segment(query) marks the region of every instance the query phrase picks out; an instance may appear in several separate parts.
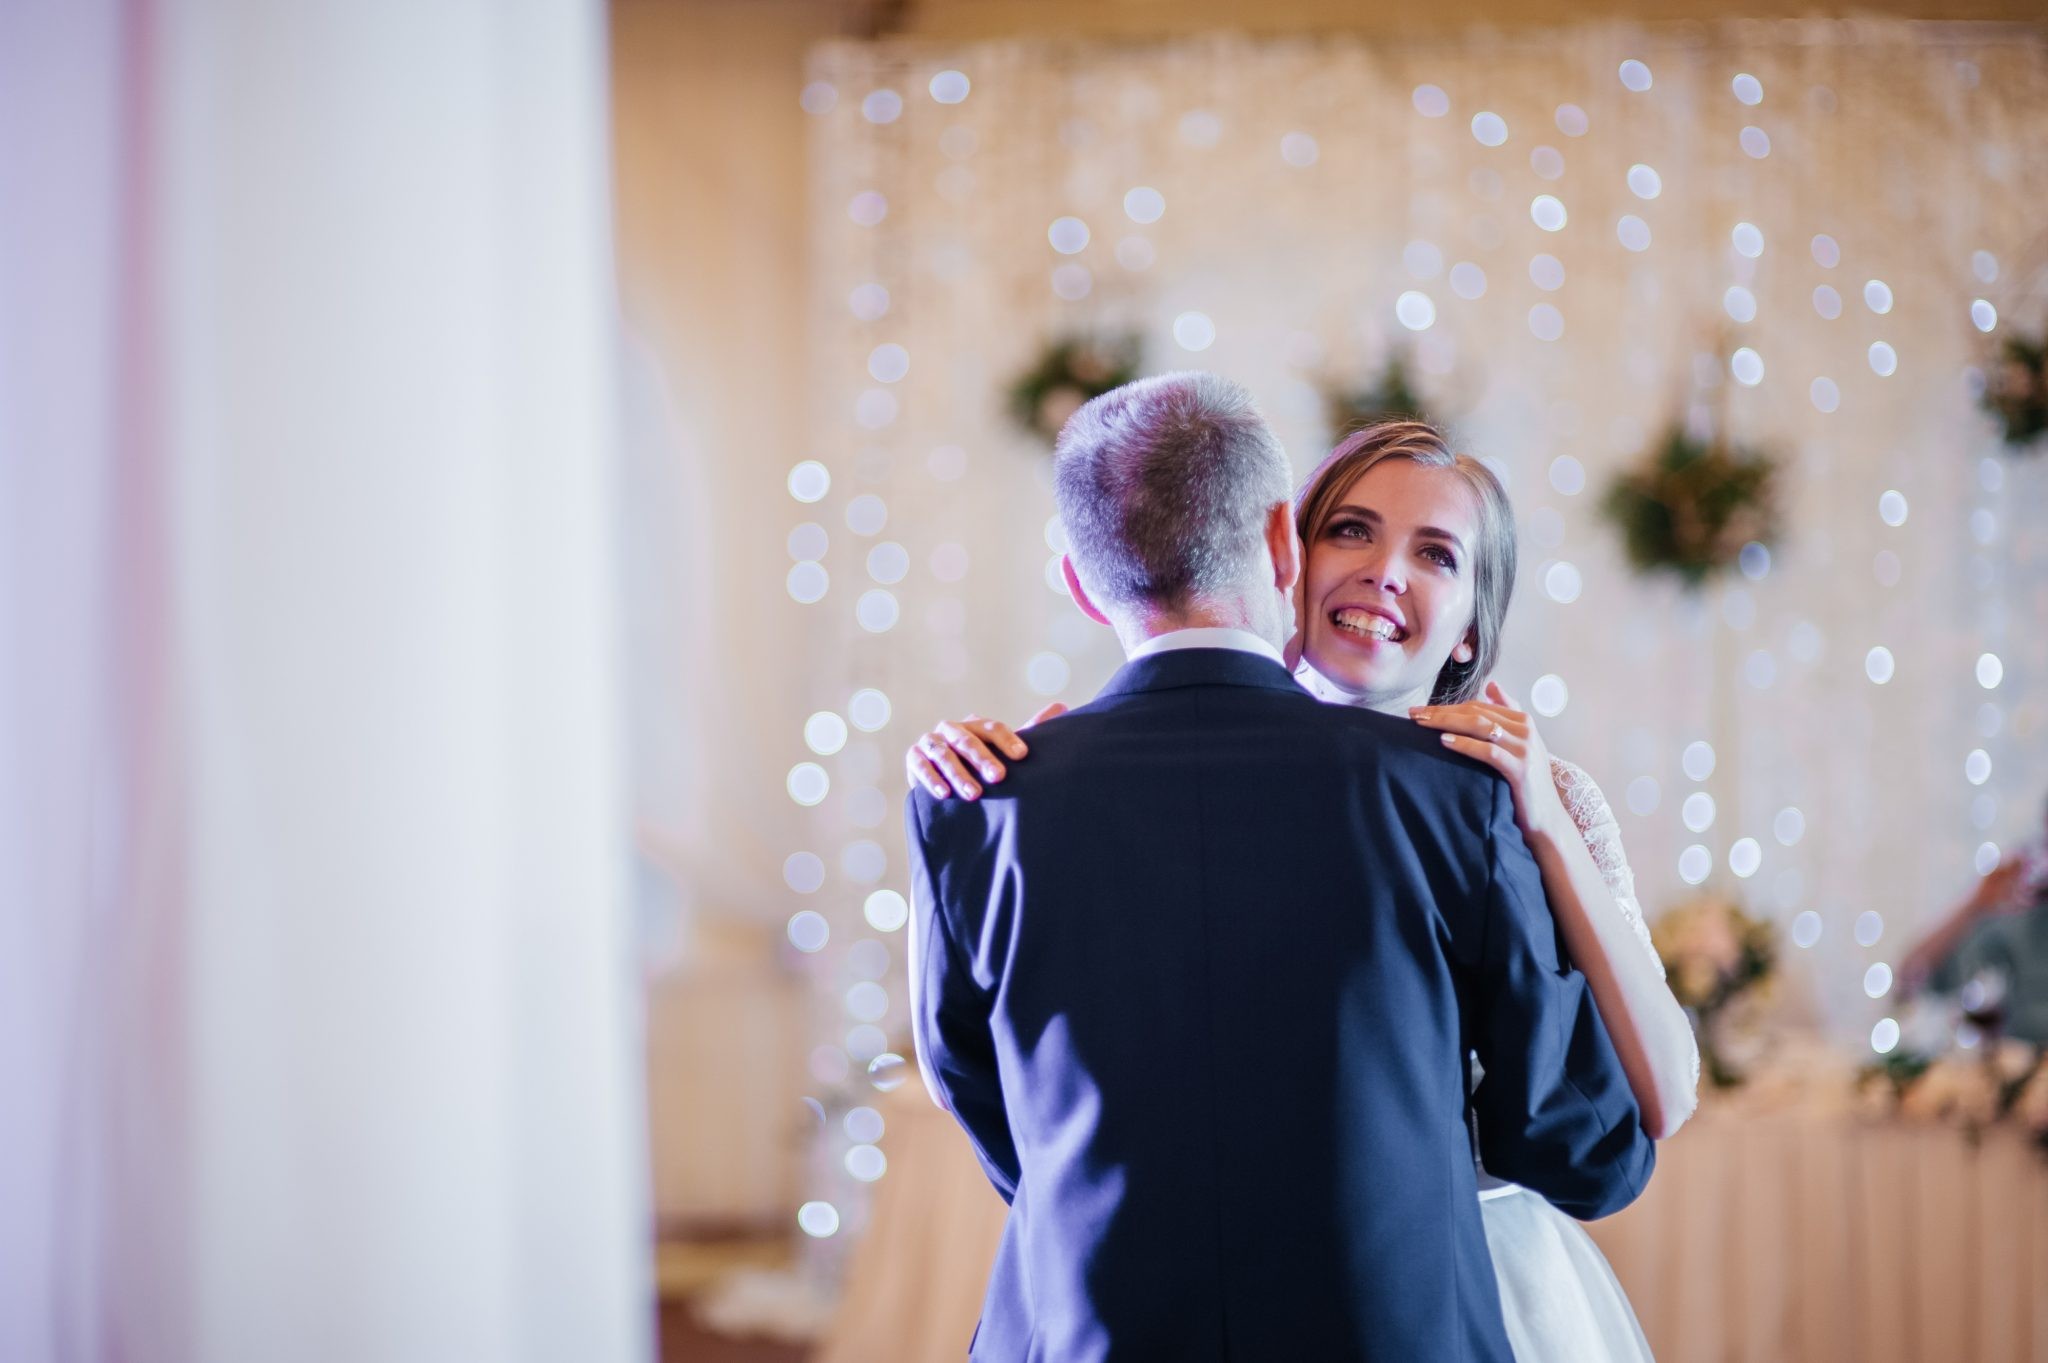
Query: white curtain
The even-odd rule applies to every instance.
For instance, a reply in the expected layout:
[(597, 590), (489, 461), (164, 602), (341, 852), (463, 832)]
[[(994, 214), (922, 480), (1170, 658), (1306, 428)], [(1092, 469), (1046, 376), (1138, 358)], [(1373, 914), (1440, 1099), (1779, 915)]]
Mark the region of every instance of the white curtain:
[(629, 847), (616, 668), (613, 382), (603, 11), (585, 0), (431, 5), (34, 0), (0, 10), (0, 978), (0, 1357), (28, 1359), (631, 1359), (647, 1355), (651, 1331), (636, 969), (626, 910)]

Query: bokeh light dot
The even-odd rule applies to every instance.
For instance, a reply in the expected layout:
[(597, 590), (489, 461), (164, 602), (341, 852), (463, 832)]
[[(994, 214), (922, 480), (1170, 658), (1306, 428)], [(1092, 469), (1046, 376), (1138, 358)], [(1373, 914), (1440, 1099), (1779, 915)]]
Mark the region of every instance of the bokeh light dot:
[(1054, 220), (1048, 229), (1048, 240), (1053, 249), (1061, 254), (1072, 255), (1085, 249), (1092, 237), (1087, 224), (1077, 217), (1064, 216)]
[(1705, 831), (1712, 826), (1716, 815), (1716, 806), (1713, 797), (1705, 791), (1695, 791), (1687, 796), (1681, 807), (1681, 818), (1687, 829), (1696, 833)]
[(1840, 295), (1833, 287), (1823, 284), (1815, 288), (1812, 295), (1813, 306), (1817, 315), (1826, 320), (1837, 320), (1842, 314), (1842, 303)]
[(1574, 104), (1568, 103), (1558, 106), (1555, 112), (1555, 122), (1560, 131), (1571, 137), (1583, 136), (1589, 129), (1589, 118), (1582, 108)]
[(876, 89), (864, 98), (862, 106), (862, 114), (869, 122), (880, 125), (892, 124), (903, 112), (903, 99), (894, 89)]
[(798, 1223), (804, 1233), (814, 1238), (829, 1238), (837, 1233), (840, 1227), (840, 1216), (836, 1208), (826, 1201), (811, 1201), (803, 1204), (798, 1211)]
[(1863, 981), (1863, 988), (1866, 995), (1873, 999), (1882, 998), (1891, 991), (1893, 980), (1893, 973), (1889, 965), (1883, 961), (1872, 964), (1865, 973)]
[(909, 354), (904, 346), (894, 343), (885, 343), (873, 349), (868, 360), (868, 371), (876, 381), (884, 383), (895, 383), (907, 376), (909, 365)]
[(1761, 846), (1755, 838), (1743, 837), (1731, 845), (1728, 854), (1729, 869), (1736, 877), (1745, 879), (1754, 875), (1761, 865)]
[(1553, 181), (1562, 177), (1565, 171), (1565, 160), (1560, 150), (1548, 145), (1540, 145), (1531, 150), (1530, 163), (1532, 171), (1541, 178)]
[(1896, 352), (1892, 346), (1885, 342), (1880, 341), (1872, 344), (1868, 351), (1868, 359), (1870, 367), (1874, 373), (1881, 377), (1890, 377), (1896, 372), (1898, 365)]
[(810, 716), (803, 727), (806, 745), (813, 752), (823, 756), (835, 755), (844, 747), (848, 737), (848, 725), (842, 717), (833, 711), (819, 711)]
[(2004, 672), (2002, 661), (1995, 653), (1985, 652), (1977, 659), (1974, 670), (1976, 679), (1980, 687), (1988, 690), (1995, 689), (2001, 684)]
[(1660, 803), (1661, 792), (1659, 784), (1654, 777), (1640, 776), (1631, 781), (1625, 792), (1625, 801), (1631, 812), (1639, 816), (1646, 816), (1654, 812)]
[(1631, 192), (1637, 197), (1644, 200), (1654, 200), (1661, 194), (1661, 178), (1655, 169), (1645, 164), (1638, 163), (1631, 166), (1626, 175), (1626, 182)]
[(1633, 253), (1647, 250), (1651, 243), (1650, 229), (1644, 220), (1634, 215), (1624, 215), (1617, 221), (1617, 237), (1623, 247)]
[(1764, 249), (1764, 238), (1760, 229), (1748, 222), (1740, 222), (1731, 230), (1731, 244), (1738, 254), (1751, 259), (1760, 257)]
[(1301, 131), (1295, 131), (1282, 136), (1280, 147), (1280, 154), (1283, 161), (1290, 166), (1299, 169), (1305, 169), (1315, 164), (1319, 158), (1319, 144), (1312, 135)]
[(1768, 156), (1771, 148), (1771, 141), (1766, 131), (1753, 125), (1742, 128), (1737, 142), (1744, 153), (1754, 159), (1762, 159)]
[(1480, 299), (1487, 290), (1487, 278), (1482, 268), (1471, 262), (1460, 262), (1452, 267), (1448, 278), (1449, 286), (1454, 294), (1467, 301)]
[(814, 503), (820, 500), (829, 492), (831, 481), (829, 470), (820, 461), (808, 460), (799, 463), (792, 468), (787, 480), (788, 489), (792, 497), (802, 503)]
[(879, 1148), (871, 1144), (859, 1144), (847, 1149), (843, 1163), (848, 1173), (857, 1180), (870, 1183), (877, 1181), (887, 1172), (887, 1158)]
[(1568, 496), (1576, 495), (1584, 489), (1586, 481), (1585, 470), (1580, 460), (1570, 455), (1561, 455), (1554, 459), (1549, 466), (1548, 477), (1551, 486), (1559, 493)]
[(1791, 936), (1795, 946), (1804, 949), (1809, 949), (1819, 941), (1822, 934), (1823, 923), (1820, 914), (1811, 910), (1805, 910), (1795, 916), (1791, 926)]
[(862, 628), (871, 633), (884, 633), (894, 627), (900, 618), (900, 606), (894, 594), (881, 588), (875, 588), (863, 593), (856, 604), (856, 619)]
[(1696, 740), (1686, 746), (1681, 755), (1681, 768), (1687, 777), (1694, 782), (1703, 782), (1711, 776), (1716, 766), (1716, 754), (1712, 745), (1703, 740)]
[(1693, 844), (1682, 852), (1678, 860), (1677, 870), (1680, 878), (1688, 885), (1699, 885), (1706, 880), (1712, 869), (1713, 859), (1710, 850), (1703, 845)]
[(1498, 114), (1488, 111), (1483, 111), (1474, 115), (1471, 124), (1471, 131), (1474, 138), (1484, 146), (1495, 147), (1502, 145), (1507, 139), (1508, 131), (1505, 122)]
[(1754, 106), (1762, 102), (1764, 89), (1756, 76), (1746, 73), (1735, 75), (1731, 83), (1731, 89), (1736, 99), (1744, 105)]
[(1900, 1023), (1890, 1017), (1881, 1018), (1872, 1030), (1870, 1043), (1872, 1050), (1879, 1054), (1888, 1054), (1896, 1048), (1899, 1042), (1901, 1033)]
[(1555, 232), (1560, 230), (1568, 223), (1568, 215), (1562, 202), (1554, 196), (1545, 194), (1536, 196), (1531, 202), (1530, 214), (1533, 222), (1544, 231)]
[(1895, 661), (1889, 649), (1881, 645), (1870, 648), (1866, 655), (1865, 670), (1867, 678), (1872, 682), (1879, 685), (1887, 684), (1895, 674)]
[(872, 536), (879, 533), (886, 525), (888, 513), (886, 503), (876, 494), (862, 494), (849, 502), (845, 511), (845, 520), (849, 529), (861, 536)]
[(1892, 291), (1884, 281), (1877, 279), (1872, 279), (1865, 282), (1863, 293), (1864, 302), (1871, 312), (1880, 315), (1888, 314), (1892, 309), (1894, 301)]
[(849, 309), (859, 321), (875, 321), (886, 315), (890, 309), (891, 299), (888, 290), (878, 283), (868, 282), (858, 286), (851, 291), (848, 298)]
[(1885, 927), (1883, 917), (1877, 910), (1865, 910), (1859, 914), (1854, 923), (1853, 936), (1858, 945), (1865, 947), (1873, 946), (1882, 938)]
[(1747, 386), (1756, 386), (1764, 376), (1764, 366), (1760, 355), (1751, 347), (1740, 347), (1730, 356), (1729, 367), (1731, 375), (1739, 382)]
[(1529, 329), (1537, 339), (1548, 342), (1558, 340), (1564, 333), (1564, 320), (1560, 311), (1553, 305), (1546, 303), (1537, 305), (1529, 312)]
[(1973, 856), (1973, 868), (1980, 877), (1988, 875), (1998, 867), (2001, 857), (2000, 849), (1995, 842), (1986, 841), (1980, 844)]
[(821, 565), (813, 561), (795, 563), (786, 577), (786, 587), (789, 595), (800, 604), (815, 604), (825, 596), (829, 587), (829, 575)]
[(1026, 683), (1036, 695), (1053, 697), (1066, 688), (1071, 676), (1070, 664), (1063, 655), (1052, 651), (1043, 651), (1033, 656), (1026, 666)]
[(1643, 62), (1637, 59), (1629, 59), (1622, 62), (1618, 69), (1618, 76), (1624, 87), (1633, 92), (1640, 93), (1645, 92), (1652, 88), (1653, 78), (1650, 68)]
[(829, 536), (824, 527), (814, 522), (805, 522), (795, 527), (787, 538), (786, 547), (791, 557), (798, 562), (815, 562), (823, 558), (829, 549)]
[(1773, 820), (1773, 835), (1781, 845), (1789, 847), (1798, 844), (1805, 830), (1805, 819), (1801, 810), (1793, 806), (1787, 806), (1779, 811)]
[(1541, 253), (1532, 258), (1529, 269), (1531, 281), (1538, 287), (1546, 291), (1555, 291), (1561, 288), (1565, 281), (1565, 270), (1563, 265), (1556, 257), (1546, 253)]
[(1403, 249), (1402, 258), (1404, 269), (1417, 279), (1426, 281), (1435, 277), (1442, 270), (1443, 258), (1441, 250), (1431, 242), (1419, 239), (1410, 241)]
[(1144, 186), (1130, 188), (1125, 195), (1123, 201), (1124, 210), (1131, 221), (1141, 224), (1150, 224), (1159, 221), (1165, 211), (1166, 204), (1163, 194), (1155, 188)]
[(1743, 546), (1738, 555), (1738, 568), (1744, 577), (1753, 581), (1761, 580), (1768, 575), (1771, 567), (1771, 553), (1767, 546), (1757, 541), (1750, 541)]
[(1530, 703), (1539, 715), (1553, 717), (1563, 712), (1569, 701), (1569, 691), (1563, 679), (1555, 674), (1545, 674), (1532, 684), (1530, 692)]
[(1580, 596), (1582, 589), (1582, 575), (1575, 565), (1563, 560), (1550, 565), (1544, 576), (1545, 591), (1551, 600), (1563, 604), (1575, 602)]
[(824, 916), (814, 910), (803, 910), (791, 916), (786, 927), (788, 939), (797, 950), (807, 953), (814, 953), (822, 949), (828, 943), (830, 935), (829, 923)]
[(1972, 323), (1979, 332), (1988, 333), (1994, 330), (1997, 324), (1998, 316), (1995, 306), (1987, 300), (1979, 298), (1972, 301), (1969, 312)]
[(816, 854), (806, 851), (792, 854), (785, 861), (783, 871), (786, 885), (798, 893), (813, 893), (823, 886), (825, 871), (823, 861)]
[(945, 70), (934, 75), (928, 85), (928, 91), (936, 102), (946, 105), (956, 105), (962, 103), (968, 96), (971, 90), (971, 82), (965, 74), (956, 70)]
[(869, 924), (878, 931), (893, 932), (901, 929), (908, 920), (908, 905), (903, 896), (895, 890), (877, 890), (868, 896), (864, 904), (864, 915)]
[(1812, 256), (1816, 263), (1823, 268), (1834, 268), (1840, 263), (1841, 255), (1839, 244), (1832, 236), (1825, 234), (1818, 234), (1811, 239), (1810, 248)]
[(1412, 102), (1417, 112), (1426, 117), (1437, 118), (1448, 114), (1451, 106), (1449, 97), (1444, 90), (1433, 84), (1424, 84), (1416, 87), (1412, 94)]
[(1216, 328), (1208, 316), (1195, 310), (1179, 314), (1173, 323), (1172, 330), (1176, 343), (1187, 351), (1198, 352), (1208, 349), (1216, 340)]
[(1983, 785), (1991, 776), (1993, 765), (1988, 752), (1981, 748), (1972, 750), (1965, 759), (1964, 772), (1966, 779), (1973, 785)]
[(1427, 330), (1436, 321), (1436, 310), (1433, 301), (1424, 293), (1411, 290), (1404, 292), (1397, 298), (1395, 308), (1396, 316), (1402, 326), (1412, 331)]
[(1840, 391), (1838, 385), (1830, 377), (1816, 377), (1810, 386), (1809, 395), (1813, 406), (1822, 413), (1829, 414), (1838, 410), (1840, 403)]

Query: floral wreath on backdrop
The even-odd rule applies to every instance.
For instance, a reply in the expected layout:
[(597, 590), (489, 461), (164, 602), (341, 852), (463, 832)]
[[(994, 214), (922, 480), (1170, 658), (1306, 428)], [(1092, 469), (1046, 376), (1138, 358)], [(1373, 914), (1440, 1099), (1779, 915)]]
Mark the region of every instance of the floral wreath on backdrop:
[(1333, 445), (1359, 429), (1390, 419), (1416, 419), (1438, 425), (1439, 421), (1413, 387), (1404, 356), (1395, 354), (1375, 378), (1363, 383), (1329, 380), (1320, 387), (1324, 410)]
[(1006, 408), (1018, 428), (1052, 445), (1068, 419), (1087, 402), (1140, 376), (1143, 343), (1135, 333), (1125, 333), (1111, 336), (1065, 336), (1049, 341), (1030, 366), (1009, 385)]
[(2048, 336), (2009, 335), (2001, 346), (1997, 359), (1988, 367), (1979, 404), (1998, 422), (2003, 440), (2010, 450), (2031, 453), (2039, 449), (2039, 437), (2048, 432)]
[(1701, 439), (1677, 421), (1668, 427), (1660, 443), (1643, 452), (1632, 467), (1614, 478), (1599, 508), (1619, 533), (1628, 563), (1642, 574), (1671, 573), (1692, 590), (1738, 562), (1745, 547), (1753, 542), (1768, 547), (1777, 534), (1777, 462), (1768, 454), (1717, 438)]
[(1940, 1055), (1898, 1051), (1860, 1070), (1857, 1085), (1858, 1108), (1867, 1119), (1942, 1124), (1957, 1128), (1973, 1143), (1996, 1126), (2016, 1127), (2048, 1156), (2048, 1055), (2026, 1042), (2008, 1038)]

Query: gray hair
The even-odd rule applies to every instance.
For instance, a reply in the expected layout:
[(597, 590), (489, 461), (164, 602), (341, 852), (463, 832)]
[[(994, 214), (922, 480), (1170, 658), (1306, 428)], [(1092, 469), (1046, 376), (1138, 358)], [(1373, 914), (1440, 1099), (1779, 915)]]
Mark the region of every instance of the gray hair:
[(1284, 451), (1242, 387), (1207, 372), (1185, 371), (1139, 380), (1099, 396), (1080, 408), (1061, 430), (1055, 450), (1055, 495), (1077, 573), (1098, 604), (1182, 610), (1197, 600), (1228, 595), (1255, 584), (1264, 561), (1265, 515), (1274, 504), (1289, 501), (1291, 472)]

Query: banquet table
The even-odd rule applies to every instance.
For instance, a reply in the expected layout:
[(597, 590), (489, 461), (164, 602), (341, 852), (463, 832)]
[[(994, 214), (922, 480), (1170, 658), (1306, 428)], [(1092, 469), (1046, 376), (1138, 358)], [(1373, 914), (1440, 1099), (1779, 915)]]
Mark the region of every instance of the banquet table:
[[(1691, 1122), (1663, 1147), (1651, 1186), (1632, 1208), (1589, 1227), (1629, 1294), (1661, 1363), (1953, 1363), (2048, 1363), (2048, 1158), (2016, 1132), (1995, 1128), (1976, 1142), (1952, 1127), (1865, 1119), (1841, 1104), (1769, 1106), (1710, 1098)], [(964, 1359), (1006, 1210), (951, 1120), (914, 1083), (891, 1095), (885, 1110), (890, 1172), (877, 1188), (868, 1228), (851, 1257), (840, 1308), (818, 1363), (921, 1363)]]

